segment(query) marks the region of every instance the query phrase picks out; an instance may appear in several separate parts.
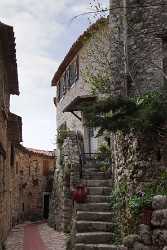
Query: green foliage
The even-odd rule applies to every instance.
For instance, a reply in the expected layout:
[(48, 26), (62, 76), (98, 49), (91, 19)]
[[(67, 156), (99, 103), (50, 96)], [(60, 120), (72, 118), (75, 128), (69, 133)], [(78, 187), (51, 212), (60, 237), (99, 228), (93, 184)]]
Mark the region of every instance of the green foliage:
[(128, 191), (127, 183), (123, 182), (118, 185), (120, 186), (115, 187), (112, 192), (110, 197), (110, 201), (111, 207), (113, 210), (119, 210), (125, 208), (126, 202), (125, 198)]
[(90, 72), (89, 67), (87, 70), (86, 68), (84, 75), (83, 73), (84, 79), (90, 86), (92, 91), (93, 96), (94, 95), (100, 94), (105, 94), (110, 92), (111, 85), (111, 81), (109, 75), (108, 77), (108, 73), (104, 73), (104, 69), (103, 72), (99, 72), (95, 74)]
[(134, 216), (139, 215), (143, 208), (150, 207), (151, 207), (152, 199), (154, 195), (152, 191), (151, 193), (151, 190), (147, 192), (143, 192), (143, 196), (142, 196), (139, 194), (135, 194), (132, 196), (130, 198), (128, 203), (130, 210)]
[(135, 216), (140, 214), (143, 208), (147, 207), (151, 207), (152, 200), (155, 195), (167, 195), (167, 173), (166, 171), (162, 171), (164, 172), (161, 172), (160, 177), (157, 181), (156, 183), (145, 186), (141, 192), (138, 192), (138, 193), (131, 196), (128, 201), (128, 205), (133, 215), (135, 215)]
[(113, 236), (112, 240), (113, 244), (120, 244), (123, 237), (122, 234), (122, 229), (123, 219), (125, 216), (124, 217), (126, 206), (126, 196), (128, 192), (128, 187), (125, 181), (121, 183), (119, 183), (119, 185), (114, 188), (113, 189), (113, 190), (110, 197), (110, 203), (112, 211), (114, 215), (113, 216), (114, 227), (112, 228)]
[(96, 158), (96, 160), (100, 162), (100, 167), (101, 171), (107, 172), (111, 167), (111, 153), (110, 149), (107, 144), (104, 143), (100, 145), (97, 151)]
[(141, 213), (144, 208), (150, 208), (152, 204), (152, 200), (155, 195), (167, 195), (167, 171), (162, 171), (159, 177), (156, 182), (152, 183), (146, 184), (140, 192), (137, 192), (131, 195), (129, 190), (128, 189), (128, 185), (126, 181), (123, 181), (113, 188), (110, 198), (110, 202), (112, 211), (114, 215), (113, 217), (114, 223), (113, 239), (113, 243), (118, 244), (126, 235), (130, 234), (135, 231), (138, 224), (138, 220)]
[(59, 128), (57, 132), (57, 143), (59, 148), (61, 149), (62, 145), (63, 145), (64, 141), (67, 137), (69, 132), (69, 130), (65, 128)]
[(161, 126), (165, 123), (167, 115), (167, 96), (166, 92), (161, 93), (159, 92), (150, 92), (140, 97), (133, 98), (120, 96), (114, 97), (109, 97), (102, 99), (98, 100), (92, 105), (87, 107), (82, 110), (86, 115), (88, 121), (91, 126), (99, 128), (98, 136), (102, 135), (105, 131), (114, 132), (121, 131), (124, 133), (129, 133), (132, 129), (136, 132), (141, 132), (149, 135), (160, 133), (166, 133), (166, 130), (162, 130)]

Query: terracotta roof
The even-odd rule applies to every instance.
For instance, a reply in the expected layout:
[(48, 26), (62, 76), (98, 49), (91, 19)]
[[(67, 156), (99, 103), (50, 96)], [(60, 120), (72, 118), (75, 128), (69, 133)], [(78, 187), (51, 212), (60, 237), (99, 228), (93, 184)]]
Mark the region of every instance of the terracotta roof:
[(54, 151), (50, 151), (42, 150), (31, 148), (26, 148), (30, 153), (39, 154), (39, 155), (43, 155), (51, 157), (54, 157), (55, 155)]
[(13, 27), (0, 22), (0, 39), (2, 42), (3, 54), (2, 56), (4, 60), (6, 66), (7, 74), (7, 79), (8, 81), (10, 94), (14, 94), (19, 95), (19, 89), (18, 78), (17, 67), (16, 58), (15, 39), (13, 29)]
[(108, 20), (108, 18), (99, 18), (95, 23), (88, 27), (88, 29), (81, 35), (79, 37), (76, 41), (72, 46), (69, 51), (60, 65), (58, 69), (54, 75), (53, 79), (52, 80), (52, 86), (56, 86), (59, 80), (66, 68), (72, 60), (77, 53), (83, 46), (85, 42), (85, 40), (89, 38), (94, 32), (98, 31), (99, 27), (101, 27), (100, 24), (106, 24)]

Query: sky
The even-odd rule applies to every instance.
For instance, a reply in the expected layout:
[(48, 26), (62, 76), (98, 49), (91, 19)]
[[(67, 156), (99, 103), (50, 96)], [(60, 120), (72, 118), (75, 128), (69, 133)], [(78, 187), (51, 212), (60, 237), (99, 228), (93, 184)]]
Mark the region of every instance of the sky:
[[(89, 5), (90, 0), (43, 0), (39, 1), (35, 0), (0, 0), (0, 21), (14, 27), (14, 29), (16, 40), (16, 52), (18, 68), (18, 74), (20, 90), (20, 96), (11, 96), (11, 111), (22, 117), (23, 125), (23, 146), (40, 149), (53, 150), (56, 146), (56, 108), (53, 103), (53, 98), (56, 94), (56, 88), (51, 86), (51, 80), (59, 65), (72, 45), (78, 37), (89, 25), (89, 18), (91, 18), (92, 22), (96, 20), (90, 15), (85, 15), (77, 18), (72, 21), (72, 18), (82, 13), (92, 10)], [(102, 7), (108, 7), (108, 0), (101, 0)]]

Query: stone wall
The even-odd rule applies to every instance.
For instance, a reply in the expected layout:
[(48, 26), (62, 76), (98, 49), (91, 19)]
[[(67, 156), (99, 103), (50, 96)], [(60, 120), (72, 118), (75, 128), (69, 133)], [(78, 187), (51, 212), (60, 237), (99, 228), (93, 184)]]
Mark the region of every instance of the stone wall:
[[(64, 141), (61, 151), (61, 157), (63, 157), (63, 163), (59, 164), (59, 159), (57, 159), (57, 167), (54, 178), (53, 190), (51, 198), (51, 202), (49, 218), (49, 224), (56, 229), (61, 231), (62, 230), (65, 232), (70, 232), (71, 228), (72, 217), (73, 211), (73, 203), (71, 195), (71, 191), (74, 186), (80, 182), (80, 171), (81, 167), (80, 162), (80, 153), (78, 147), (77, 137), (75, 132), (69, 132), (68, 136)], [(79, 142), (81, 145), (83, 142), (81, 138), (80, 137)]]
[[(52, 187), (49, 182), (48, 178), (50, 174), (53, 174), (55, 166), (55, 157), (53, 152), (40, 151), (31, 149), (27, 149), (22, 146), (18, 146), (16, 149), (15, 159), (13, 168), (12, 173), (11, 183), (12, 215), (12, 221), (13, 225), (18, 223), (19, 221), (23, 221), (29, 219), (38, 219), (43, 217), (44, 205), (44, 194), (46, 193), (50, 194)], [(47, 163), (47, 169), (45, 169), (46, 165)]]
[[(11, 171), (10, 164), (10, 150), (9, 145), (11, 141), (8, 137), (8, 122), (10, 114), (10, 95), (12, 94), (10, 90), (11, 85), (9, 73), (8, 69), (8, 65), (16, 69), (17, 69), (16, 62), (14, 59), (11, 64), (11, 62), (8, 58), (8, 64), (6, 62), (6, 57), (8, 53), (7, 48), (9, 42), (11, 45), (11, 59), (14, 55), (12, 49), (14, 45), (15, 47), (14, 40), (14, 36), (12, 27), (0, 23), (0, 241), (5, 239), (7, 236), (7, 234), (11, 227), (11, 201), (10, 178)], [(4, 32), (6, 31), (10, 36), (10, 41), (8, 36), (6, 36), (7, 40), (5, 42)], [(13, 84), (15, 79), (17, 79), (17, 71), (13, 78)]]
[(111, 136), (112, 155), (113, 169), (113, 173), (115, 182), (119, 182), (124, 179), (126, 180), (130, 187), (132, 191), (136, 190), (140, 191), (140, 189), (143, 185), (143, 184), (148, 182), (152, 182), (157, 179), (161, 171), (166, 171), (167, 158), (166, 157), (166, 138), (161, 137), (152, 139), (141, 134), (135, 135), (132, 133), (128, 135), (124, 135), (120, 133)]
[(143, 1), (131, 0), (110, 0), (110, 19), (111, 41), (112, 80), (112, 83), (115, 87), (116, 93), (120, 93), (134, 95), (138, 95), (144, 93), (145, 91), (158, 89), (165, 85), (164, 77), (164, 73), (166, 70), (165, 66), (166, 48), (163, 44), (166, 36), (167, 17), (166, 1), (162, 0), (155, 0), (154, 2), (150, 0)]
[[(149, 0), (144, 1), (130, 0), (110, 0), (110, 20), (109, 24), (111, 36), (110, 38), (111, 56), (111, 65), (112, 79), (111, 83), (114, 87), (114, 91), (112, 94), (118, 95), (131, 96), (141, 95), (146, 92), (161, 89), (165, 86), (166, 82), (165, 78), (166, 68), (166, 45), (167, 8), (163, 5), (167, 3), (162, 0), (155, 0), (154, 2)], [(167, 142), (165, 136), (158, 136), (153, 139), (146, 135), (129, 133), (128, 135), (118, 133), (111, 135), (111, 141), (113, 178), (116, 185), (118, 185), (124, 180), (128, 185), (129, 193), (131, 194), (142, 190), (144, 184), (156, 182), (159, 178), (162, 171), (166, 171), (166, 148)]]
[(167, 248), (167, 197), (165, 196), (155, 196), (153, 199), (152, 205), (153, 211), (152, 216), (151, 223), (147, 225), (141, 224), (138, 229), (138, 233), (136, 234), (127, 236), (124, 240), (124, 244), (127, 248), (129, 250), (166, 250)]
[[(79, 79), (68, 89), (66, 93), (57, 104), (56, 121), (57, 119), (57, 129), (64, 123), (66, 123), (67, 128), (72, 131), (80, 131), (84, 137), (85, 145), (85, 150), (88, 151), (88, 144), (87, 131), (84, 125), (84, 119), (83, 115), (80, 111), (75, 112), (81, 119), (81, 121), (69, 112), (63, 112), (64, 108), (67, 106), (79, 96), (85, 96), (92, 95), (92, 91), (91, 86), (86, 80), (87, 74), (88, 69), (92, 71), (98, 72), (98, 68), (102, 67), (105, 59), (106, 61), (105, 50), (107, 55), (109, 49), (108, 28), (108, 22), (106, 19), (106, 23), (104, 23), (98, 28), (92, 31), (91, 35), (89, 34), (84, 40), (84, 44), (80, 50), (76, 54), (74, 58), (71, 62), (76, 60), (77, 57), (79, 57)], [(101, 72), (105, 72), (102, 69)], [(101, 61), (101, 66), (100, 64)]]

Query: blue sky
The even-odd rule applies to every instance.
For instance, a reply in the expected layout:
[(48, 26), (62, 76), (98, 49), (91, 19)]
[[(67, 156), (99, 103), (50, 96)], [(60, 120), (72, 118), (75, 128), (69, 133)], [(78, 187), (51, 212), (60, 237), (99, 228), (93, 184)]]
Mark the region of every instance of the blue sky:
[[(55, 88), (51, 87), (51, 80), (57, 68), (73, 43), (77, 38), (89, 25), (88, 16), (78, 18), (71, 22), (71, 19), (75, 16), (90, 10), (89, 0), (43, 0), (39, 1), (33, 0), (0, 0), (0, 21), (15, 27), (14, 28), (16, 39), (17, 58), (18, 66), (18, 72), (20, 87), (20, 97), (15, 96), (11, 98), (11, 111), (23, 117), (23, 143), (25, 146), (49, 150), (55, 149), (56, 119), (56, 109), (53, 103), (53, 98), (56, 94)], [(102, 6), (107, 7), (108, 5), (108, 0), (101, 0)]]

